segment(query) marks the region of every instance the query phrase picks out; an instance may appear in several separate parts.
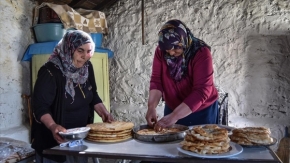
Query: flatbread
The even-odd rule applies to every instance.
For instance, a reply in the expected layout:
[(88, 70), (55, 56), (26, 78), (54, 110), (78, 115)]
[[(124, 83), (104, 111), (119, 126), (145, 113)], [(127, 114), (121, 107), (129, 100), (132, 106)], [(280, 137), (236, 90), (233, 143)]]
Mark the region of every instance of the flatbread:
[(132, 135), (126, 135), (128, 136), (124, 136), (113, 138), (103, 138), (93, 137), (87, 136), (86, 139), (91, 141), (98, 142), (118, 142), (126, 140), (132, 138)]
[(229, 146), (227, 146), (223, 148), (218, 149), (204, 148), (201, 149), (190, 146), (182, 146), (182, 149), (197, 153), (202, 154), (219, 154), (227, 152), (230, 150)]
[(131, 122), (115, 121), (114, 122), (108, 123), (99, 123), (101, 122), (97, 123), (90, 124), (86, 125), (91, 128), (92, 131), (98, 131), (105, 132), (110, 131), (108, 132), (115, 131), (120, 131), (132, 129), (134, 126), (135, 125)]
[(253, 143), (246, 138), (241, 137), (237, 137), (233, 135), (228, 136), (230, 137), (231, 141), (241, 145), (254, 145), (254, 143)]
[(151, 129), (144, 129), (137, 131), (137, 134), (142, 135), (162, 135), (164, 134), (175, 133), (183, 131), (177, 128), (173, 128), (165, 129), (164, 130), (160, 132), (156, 132), (155, 130), (150, 128)]
[(94, 137), (103, 138), (101, 137), (106, 138), (115, 138), (120, 137), (127, 136), (131, 135), (131, 132), (127, 132), (129, 133), (115, 134), (98, 134), (90, 133), (88, 134), (90, 137)]
[(230, 149), (230, 144), (229, 146), (230, 139), (228, 138), (228, 134), (227, 130), (218, 126), (214, 124), (207, 124), (209, 125), (201, 126), (196, 126), (191, 129), (192, 130), (187, 130), (184, 139), (180, 144), (182, 149), (201, 154), (218, 154), (228, 152)]
[(232, 141), (242, 145), (255, 145), (253, 144), (260, 145), (265, 145), (273, 143), (273, 139), (269, 134), (267, 135), (262, 135), (265, 133), (261, 133), (261, 135), (257, 134), (245, 133), (237, 133), (233, 134), (229, 137), (233, 140)]
[(223, 147), (229, 145), (230, 140), (228, 137), (228, 139), (224, 141), (214, 142), (202, 141), (198, 140), (194, 141), (191, 141), (187, 139), (186, 141), (186, 139), (184, 140), (180, 143), (181, 145), (190, 146), (201, 147), (205, 146), (210, 147)]
[(237, 128), (233, 130), (233, 134), (230, 137), (231, 140), (236, 143), (242, 145), (265, 145), (273, 143), (273, 139), (270, 135), (271, 132), (269, 128), (263, 127), (246, 127), (244, 128)]
[(88, 124), (87, 126), (91, 128), (86, 139), (91, 141), (98, 142), (117, 142), (125, 140), (132, 138), (132, 129), (134, 126), (135, 125), (131, 122), (116, 121), (109, 123), (98, 123)]
[(228, 136), (228, 131), (224, 128), (218, 128), (210, 126), (204, 125), (206, 126), (196, 126), (194, 127), (190, 130), (186, 131), (186, 134), (194, 137), (199, 140), (214, 141), (218, 141), (225, 140)]
[(271, 134), (271, 132), (269, 128), (263, 127), (245, 127), (243, 128), (237, 128), (232, 131), (234, 133), (242, 132), (243, 133), (247, 132), (254, 133), (260, 133)]
[(96, 131), (90, 130), (89, 133), (97, 134), (102, 135), (102, 134), (106, 135), (111, 134), (116, 134), (117, 135), (127, 133), (132, 132), (132, 129), (126, 129), (128, 130), (118, 131)]

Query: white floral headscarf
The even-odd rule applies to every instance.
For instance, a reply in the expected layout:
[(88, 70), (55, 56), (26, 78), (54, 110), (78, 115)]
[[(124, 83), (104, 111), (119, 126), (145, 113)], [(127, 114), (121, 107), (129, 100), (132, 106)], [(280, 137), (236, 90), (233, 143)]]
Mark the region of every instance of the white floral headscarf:
[(85, 83), (88, 77), (88, 61), (80, 68), (76, 68), (73, 64), (73, 55), (75, 51), (78, 47), (83, 45), (87, 43), (91, 43), (92, 49), (91, 53), (94, 53), (95, 45), (90, 35), (87, 33), (83, 31), (79, 30), (70, 30), (62, 38), (54, 49), (53, 52), (48, 61), (52, 62), (58, 66), (66, 78), (66, 83), (65, 87), (66, 93), (70, 94), (74, 101), (75, 92), (73, 83), (80, 84), (81, 84)]

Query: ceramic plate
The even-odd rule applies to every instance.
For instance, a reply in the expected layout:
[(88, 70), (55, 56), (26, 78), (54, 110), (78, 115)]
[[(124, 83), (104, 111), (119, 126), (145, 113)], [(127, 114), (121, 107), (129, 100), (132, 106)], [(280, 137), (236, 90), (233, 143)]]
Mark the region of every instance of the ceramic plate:
[(230, 151), (226, 152), (227, 153), (215, 154), (200, 154), (185, 150), (180, 147), (177, 148), (180, 153), (181, 151), (181, 153), (196, 157), (205, 158), (220, 158), (231, 157), (239, 154), (243, 151), (243, 147), (233, 142), (230, 142)]
[(77, 128), (67, 129), (67, 132), (59, 132), (59, 134), (64, 135), (71, 135), (80, 133), (89, 131), (90, 129), (90, 127), (79, 127)]

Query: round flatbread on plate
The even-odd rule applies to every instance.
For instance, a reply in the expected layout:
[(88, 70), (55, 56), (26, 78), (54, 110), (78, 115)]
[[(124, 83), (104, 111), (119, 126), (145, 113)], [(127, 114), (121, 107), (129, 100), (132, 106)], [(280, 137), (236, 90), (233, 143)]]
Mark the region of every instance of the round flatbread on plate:
[(196, 157), (205, 158), (224, 158), (234, 156), (239, 154), (243, 151), (243, 147), (238, 144), (234, 143), (235, 142), (230, 142), (230, 150), (228, 152), (217, 154), (201, 154), (197, 153), (182, 149), (181, 147), (177, 147), (178, 151), (184, 154)]

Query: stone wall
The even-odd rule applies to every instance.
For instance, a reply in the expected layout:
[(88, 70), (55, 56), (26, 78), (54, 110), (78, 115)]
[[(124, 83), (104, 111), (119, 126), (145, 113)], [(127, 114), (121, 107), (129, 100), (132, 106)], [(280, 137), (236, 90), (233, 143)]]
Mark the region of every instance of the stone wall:
[[(104, 42), (105, 47), (112, 49), (116, 53), (110, 61), (110, 84), (111, 108), (114, 115), (118, 120), (128, 120), (140, 124), (146, 123), (144, 116), (146, 112), (146, 108), (153, 55), (157, 42), (158, 29), (169, 19), (179, 19), (186, 23), (196, 37), (202, 39), (211, 46), (215, 73), (215, 84), (229, 94), (229, 125), (234, 127), (255, 126), (265, 126), (271, 128), (273, 137), (283, 138), (285, 125), (290, 125), (289, 95), (290, 91), (289, 83), (290, 75), (290, 10), (289, 1), (273, 0), (258, 0), (254, 1), (236, 0), (223, 0), (219, 1), (207, 0), (192, 1), (188, 0), (145, 0), (144, 33), (145, 46), (142, 43), (142, 20), (141, 1), (129, 0), (121, 0), (106, 12), (109, 29), (109, 34)], [(158, 114), (162, 115), (163, 104), (159, 103)]]
[[(113, 6), (105, 11), (109, 28), (109, 33), (104, 40), (104, 47), (114, 50), (114, 57), (110, 59), (110, 92), (112, 113), (117, 120), (133, 121), (136, 125), (146, 123), (144, 116), (146, 112), (150, 76), (153, 56), (157, 41), (157, 32), (164, 22), (174, 18), (179, 19), (186, 23), (193, 32), (195, 36), (202, 39), (212, 47), (212, 51), (215, 74), (215, 84), (229, 94), (229, 125), (234, 127), (253, 126), (266, 126), (271, 128), (273, 137), (281, 138), (284, 133), (284, 126), (289, 124), (289, 94), (290, 66), (289, 62), (290, 44), (290, 11), (289, 0), (257, 0), (253, 1), (239, 0), (222, 0), (218, 1), (208, 0), (145, 0), (145, 6), (144, 27), (145, 31), (144, 40), (146, 44), (142, 44), (142, 32), (141, 1), (129, 0), (120, 0)], [(0, 56), (1, 73), (0, 88), (0, 136), (11, 135), (15, 128), (22, 131), (23, 125), (27, 120), (27, 110), (25, 102), (21, 97), (22, 94), (30, 94), (30, 69), (29, 62), (20, 62), (25, 50), (29, 44), (33, 43), (32, 34), (30, 30), (32, 22), (32, 10), (35, 5), (32, 1), (2, 0), (0, 4), (1, 21), (0, 28), (1, 35), (0, 46), (1, 51)], [(159, 118), (163, 113), (163, 103), (159, 102), (158, 110)]]

